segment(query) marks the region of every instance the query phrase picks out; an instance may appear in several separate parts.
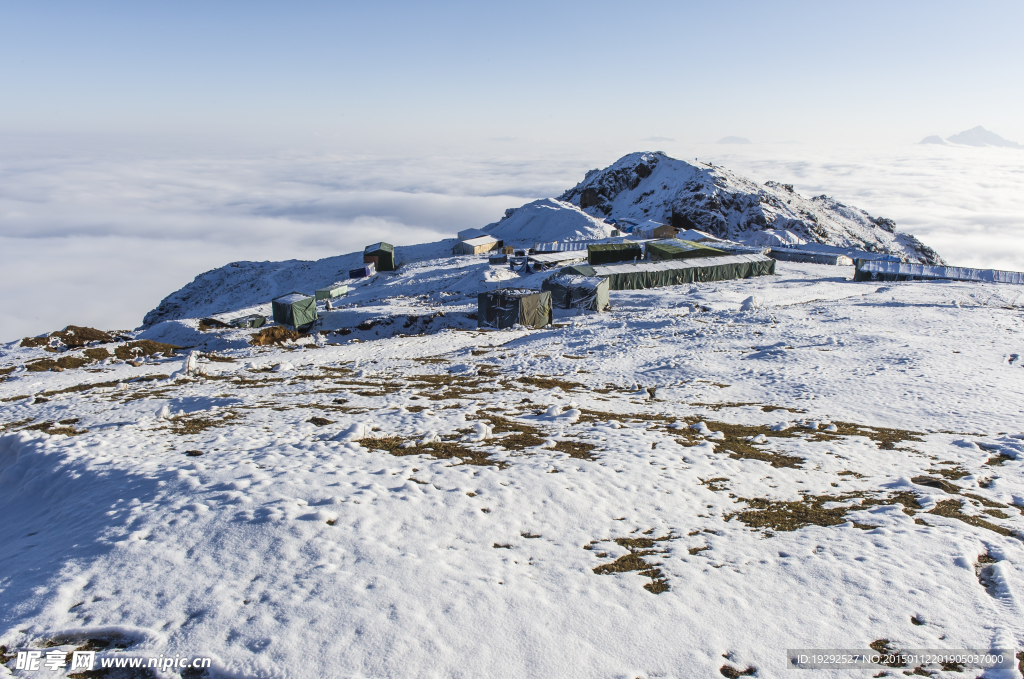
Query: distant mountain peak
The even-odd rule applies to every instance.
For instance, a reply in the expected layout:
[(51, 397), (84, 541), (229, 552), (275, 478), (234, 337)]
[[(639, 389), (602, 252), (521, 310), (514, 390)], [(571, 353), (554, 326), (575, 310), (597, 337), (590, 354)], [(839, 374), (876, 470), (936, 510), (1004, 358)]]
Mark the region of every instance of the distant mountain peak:
[(946, 141), (956, 144), (978, 147), (990, 147), (1013, 148), (1019, 149), (1024, 148), (1022, 144), (1005, 139), (999, 135), (980, 126), (973, 128), (948, 137)]
[(921, 140), (918, 144), (928, 144), (943, 145), (947, 145), (946, 141), (937, 135), (930, 135)]

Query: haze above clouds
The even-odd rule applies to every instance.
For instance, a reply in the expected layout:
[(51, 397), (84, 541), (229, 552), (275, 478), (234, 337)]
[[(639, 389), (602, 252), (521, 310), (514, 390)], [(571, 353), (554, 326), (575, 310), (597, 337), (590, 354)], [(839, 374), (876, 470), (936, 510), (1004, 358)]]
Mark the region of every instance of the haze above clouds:
[[(1010, 87), (1023, 56), (1015, 31), (1024, 14), (1016, 3), (983, 3), (974, 10), (999, 22), (962, 22), (962, 6), (954, 3), (764, 4), (652, 3), (629, 11), (608, 2), (490, 7), (457, 3), (354, 6), (312, 2), (287, 7), (242, 3), (151, 5), (116, 3), (89, 6), (60, 3), (7, 6), (0, 28), (0, 78), (5, 84), (5, 105), (0, 108), (0, 341), (48, 331), (71, 323), (124, 328), (136, 326), (147, 309), (201, 272), (240, 259), (316, 258), (353, 250), (382, 237), (399, 245), (433, 240), (498, 219), (506, 208), (562, 192), (592, 170), (636, 150), (662, 150), (678, 158), (711, 160), (758, 180), (782, 180), (808, 195), (825, 193), (896, 221), (957, 264), (1024, 269), (1022, 150), (914, 145), (930, 132), (946, 136), (981, 125), (1010, 140), (1024, 139), (1020, 88)], [(715, 140), (746, 137), (753, 144), (717, 145)], [(655, 27), (673, 26), (672, 39), (661, 37)]]

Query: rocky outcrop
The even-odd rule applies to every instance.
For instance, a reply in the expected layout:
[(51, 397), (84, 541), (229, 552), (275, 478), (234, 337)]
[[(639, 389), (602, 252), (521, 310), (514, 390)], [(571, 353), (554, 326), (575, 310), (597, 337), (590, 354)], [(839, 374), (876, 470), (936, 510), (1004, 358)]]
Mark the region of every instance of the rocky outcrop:
[(559, 200), (574, 204), (595, 217), (659, 221), (682, 229), (698, 229), (722, 238), (742, 240), (763, 229), (787, 229), (811, 242), (895, 254), (905, 261), (933, 264), (945, 263), (936, 252), (911, 235), (897, 232), (895, 223), (890, 219), (870, 216), (867, 212), (824, 195), (806, 198), (795, 192), (793, 185), (770, 182), (760, 185), (721, 167), (701, 163), (694, 165), (657, 152), (628, 154), (603, 170), (591, 170), (581, 183), (559, 196)]

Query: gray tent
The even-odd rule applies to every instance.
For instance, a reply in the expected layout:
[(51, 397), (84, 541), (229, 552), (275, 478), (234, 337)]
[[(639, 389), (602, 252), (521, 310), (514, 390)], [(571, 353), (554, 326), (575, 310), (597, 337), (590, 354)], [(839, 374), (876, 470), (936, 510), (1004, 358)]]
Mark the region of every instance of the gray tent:
[(317, 314), (315, 298), (298, 292), (294, 292), (272, 300), (273, 319), (277, 323), (292, 326), (297, 328), (310, 325), (317, 320)]
[(365, 261), (369, 257), (376, 257), (376, 271), (394, 271), (396, 267), (394, 246), (387, 243), (382, 242), (367, 246), (364, 250), (364, 263), (373, 263)]
[(763, 255), (733, 255), (729, 256), (638, 263), (634, 264), (626, 263), (594, 267), (596, 275), (608, 279), (610, 290), (635, 290), (697, 282), (706, 282), (746, 278), (754, 276), (774, 274), (776, 261)]
[(572, 308), (597, 311), (603, 311), (609, 307), (609, 287), (608, 280), (603, 278), (568, 275), (559, 275), (546, 279), (542, 284), (542, 289), (551, 292), (553, 306), (560, 308)]
[(528, 327), (539, 328), (549, 324), (553, 321), (551, 298), (551, 292), (528, 289), (502, 289), (478, 293), (478, 327), (488, 327), (497, 329), (508, 328), (518, 324)]

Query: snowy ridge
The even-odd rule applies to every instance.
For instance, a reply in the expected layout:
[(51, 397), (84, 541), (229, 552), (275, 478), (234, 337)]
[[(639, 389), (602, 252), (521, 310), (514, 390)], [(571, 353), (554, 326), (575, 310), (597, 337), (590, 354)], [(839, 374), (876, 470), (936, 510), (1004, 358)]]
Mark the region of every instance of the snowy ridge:
[(866, 212), (823, 195), (807, 199), (794, 192), (791, 185), (768, 182), (763, 186), (721, 167), (704, 164), (693, 165), (658, 152), (638, 152), (625, 156), (603, 170), (591, 170), (580, 184), (559, 196), (559, 200), (571, 203), (591, 215), (642, 221), (650, 219), (685, 229), (698, 229), (728, 240), (743, 240), (765, 229), (788, 230), (809, 241), (830, 245), (890, 253), (899, 256), (902, 260), (928, 264), (944, 264), (937, 253), (909, 234), (897, 233), (891, 220), (872, 217)]
[(580, 210), (578, 206), (551, 198), (544, 198), (519, 207), (507, 210), (505, 216), (498, 222), (487, 225), (484, 230), (507, 243), (525, 244), (540, 241), (562, 240), (569, 241), (600, 239), (610, 237), (615, 227), (599, 218)]

